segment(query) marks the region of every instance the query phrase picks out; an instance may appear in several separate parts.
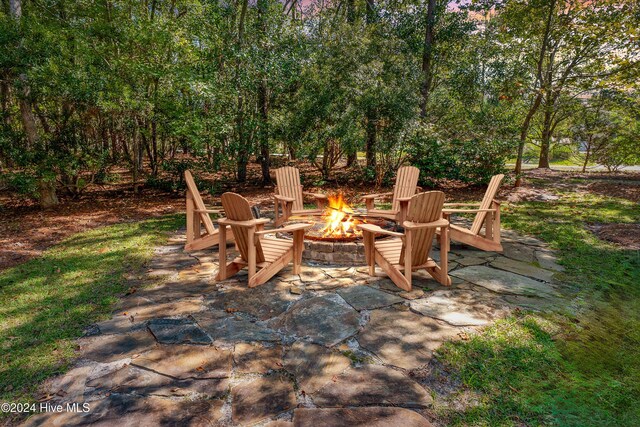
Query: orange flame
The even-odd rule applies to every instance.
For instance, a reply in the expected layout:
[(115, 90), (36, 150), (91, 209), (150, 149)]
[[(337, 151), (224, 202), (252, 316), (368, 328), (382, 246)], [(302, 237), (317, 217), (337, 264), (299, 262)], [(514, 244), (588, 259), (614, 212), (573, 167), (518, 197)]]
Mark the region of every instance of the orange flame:
[(323, 237), (333, 237), (337, 238), (351, 236), (360, 236), (362, 232), (355, 227), (360, 221), (352, 216), (355, 212), (351, 206), (345, 201), (342, 193), (337, 195), (328, 197), (328, 206), (322, 214), (325, 226), (319, 231), (323, 233)]

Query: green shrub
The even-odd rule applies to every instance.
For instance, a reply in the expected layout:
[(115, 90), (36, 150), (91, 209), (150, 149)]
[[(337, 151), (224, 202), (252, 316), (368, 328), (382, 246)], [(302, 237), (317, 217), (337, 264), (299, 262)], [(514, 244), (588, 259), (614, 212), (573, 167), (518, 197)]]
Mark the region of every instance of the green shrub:
[(409, 149), (411, 162), (421, 170), (421, 183), (425, 185), (432, 185), (435, 180), (442, 179), (453, 179), (471, 183), (487, 183), (491, 177), (504, 171), (506, 161), (510, 152), (511, 144), (504, 141), (458, 140), (443, 140), (423, 129), (418, 131), (414, 137)]

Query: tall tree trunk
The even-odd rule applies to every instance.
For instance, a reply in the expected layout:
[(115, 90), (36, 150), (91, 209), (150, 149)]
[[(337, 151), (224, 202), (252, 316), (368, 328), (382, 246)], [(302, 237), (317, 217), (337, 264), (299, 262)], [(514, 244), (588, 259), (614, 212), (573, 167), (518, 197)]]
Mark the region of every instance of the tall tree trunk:
[(375, 170), (376, 164), (377, 127), (376, 126), (376, 116), (375, 111), (371, 110), (367, 112), (366, 125), (366, 143), (365, 147), (366, 153), (366, 167)]
[(260, 148), (260, 160), (262, 175), (262, 181), (264, 186), (271, 185), (270, 166), (269, 132), (268, 115), (268, 88), (266, 64), (269, 53), (264, 42), (267, 37), (267, 26), (266, 17), (268, 5), (268, 0), (258, 0), (258, 17), (260, 24), (261, 37), (263, 40), (262, 46), (265, 51), (261, 57), (263, 61), (263, 68), (258, 89), (258, 108), (260, 116), (259, 142)]
[[(519, 187), (521, 183), (522, 164), (524, 148), (532, 119), (540, 106), (543, 96), (542, 91), (538, 89), (534, 100), (521, 127), (520, 138), (516, 162), (515, 171), (516, 178), (515, 187)], [(543, 34), (541, 46), (537, 61), (536, 80), (536, 84), (543, 86), (543, 75), (544, 59), (548, 49), (552, 23), (555, 10), (556, 0), (551, 0), (549, 4), (549, 8), (545, 23), (545, 28)]]
[(427, 105), (430, 93), (430, 88), (433, 80), (432, 65), (435, 19), (436, 0), (428, 0), (427, 11), (427, 15), (422, 62), (422, 68), (423, 78), (421, 90), (422, 99), (421, 104), (421, 117), (425, 119), (427, 112)]
[(586, 170), (590, 158), (592, 143), (592, 136), (590, 135), (588, 139), (588, 140), (586, 148), (585, 159), (583, 165), (582, 170), (583, 174)]
[(551, 127), (552, 123), (552, 105), (547, 105), (549, 106), (545, 106), (543, 126), (540, 155), (539, 158), (538, 168), (550, 168), (549, 160), (550, 148), (552, 133)]
[(357, 161), (357, 151), (353, 151), (348, 153), (346, 163), (346, 167), (349, 168), (355, 165)]

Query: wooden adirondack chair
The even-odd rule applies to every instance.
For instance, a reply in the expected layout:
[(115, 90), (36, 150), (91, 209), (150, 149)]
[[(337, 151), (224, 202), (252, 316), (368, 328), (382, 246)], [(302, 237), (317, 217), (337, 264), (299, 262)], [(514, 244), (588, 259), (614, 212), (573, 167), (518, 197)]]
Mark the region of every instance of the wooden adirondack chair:
[[(403, 166), (398, 171), (393, 192), (366, 195), (362, 197), (366, 203), (367, 214), (378, 216), (394, 220), (401, 224), (405, 219), (410, 199), (421, 189), (417, 185), (419, 174), (419, 169), (412, 166)], [(392, 206), (390, 210), (376, 209), (374, 205), (375, 199), (383, 198), (392, 196)]]
[[(443, 212), (444, 218), (449, 219), (451, 214), (458, 213), (477, 213), (470, 229), (451, 224), (450, 229), (450, 239), (476, 247), (483, 250), (490, 251), (502, 252), (502, 248), (500, 236), (500, 203), (494, 199), (504, 177), (503, 173), (492, 177), (481, 203), (446, 203)], [(484, 224), (484, 234), (480, 233)]]
[[(186, 208), (187, 240), (185, 247), (185, 251), (193, 251), (203, 249), (220, 244), (219, 234), (210, 217), (210, 214), (222, 214), (221, 210), (213, 210), (207, 209), (198, 190), (192, 175), (188, 169), (184, 174), (187, 187), (186, 198)], [(234, 235), (230, 234), (226, 236), (232, 241)], [(204, 225), (204, 234), (202, 231), (202, 225)]]
[[(275, 170), (276, 178), (276, 184), (274, 197), (275, 201), (275, 224), (277, 228), (292, 215), (321, 214), (327, 201), (327, 195), (316, 193), (305, 192), (301, 184), (299, 171), (297, 168), (287, 166)], [(315, 198), (317, 209), (304, 209), (303, 201), (305, 195)]]
[[(448, 286), (452, 283), (448, 274), (449, 222), (441, 217), (444, 200), (444, 193), (437, 191), (431, 191), (412, 196), (407, 215), (407, 220), (403, 222), (404, 234), (385, 230), (377, 226), (369, 224), (362, 224), (357, 227), (363, 231), (365, 250), (365, 255), (371, 276), (375, 274), (375, 264), (379, 265), (399, 288), (408, 291), (412, 290), (412, 270), (424, 269), (436, 280), (442, 284)], [(438, 228), (442, 229), (439, 235), (440, 253), (440, 264), (429, 257), (434, 236)], [(386, 234), (396, 238), (375, 241), (376, 234)]]
[(276, 230), (264, 230), (264, 224), (270, 221), (269, 219), (254, 219), (248, 201), (238, 194), (227, 192), (222, 195), (222, 204), (227, 216), (218, 220), (220, 237), (222, 239), (226, 238), (227, 227), (230, 227), (235, 237), (236, 246), (241, 255), (229, 263), (226, 262), (226, 245), (220, 245), (219, 256), (219, 262), (220, 266), (217, 280), (223, 280), (235, 274), (244, 267), (248, 266), (248, 287), (254, 287), (264, 283), (293, 260), (293, 274), (299, 274), (304, 246), (304, 230), (312, 226), (309, 224), (294, 224), (277, 230), (279, 232), (289, 232), (293, 234), (293, 241), (276, 238), (264, 238), (265, 234), (273, 234)]

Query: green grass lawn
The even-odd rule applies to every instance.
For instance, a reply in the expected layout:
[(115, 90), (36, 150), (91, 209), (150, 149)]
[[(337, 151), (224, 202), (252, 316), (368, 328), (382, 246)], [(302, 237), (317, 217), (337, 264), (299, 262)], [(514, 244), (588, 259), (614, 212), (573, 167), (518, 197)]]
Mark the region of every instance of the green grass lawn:
[(100, 319), (106, 318), (117, 299), (128, 287), (125, 273), (139, 272), (144, 263), (151, 258), (153, 247), (167, 238), (167, 232), (179, 228), (184, 219), (182, 215), (132, 223), (125, 223), (93, 230), (75, 235), (47, 251), (40, 257), (0, 273), (0, 382), (0, 402), (33, 401), (35, 388), (46, 378), (65, 371), (74, 355), (74, 340), (82, 335), (84, 328)]
[(452, 425), (513, 426), (557, 425), (562, 426), (632, 426), (640, 424), (640, 252), (622, 250), (595, 237), (584, 227), (589, 223), (628, 223), (640, 221), (640, 207), (632, 202), (586, 194), (561, 193), (561, 199), (554, 202), (531, 202), (505, 206), (503, 220), (507, 227), (540, 237), (558, 250), (561, 262), (567, 268), (563, 278), (575, 291), (565, 315), (520, 313), (499, 322), (467, 341), (446, 344), (439, 353), (439, 358), (464, 385), (480, 395), (479, 403), (462, 411), (441, 408), (441, 415), (449, 420)]

